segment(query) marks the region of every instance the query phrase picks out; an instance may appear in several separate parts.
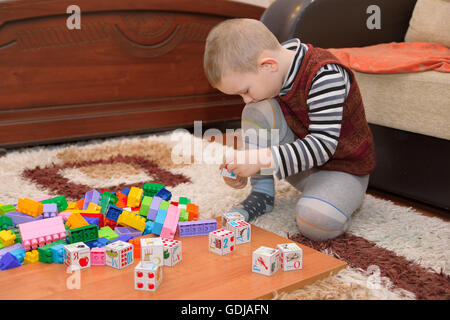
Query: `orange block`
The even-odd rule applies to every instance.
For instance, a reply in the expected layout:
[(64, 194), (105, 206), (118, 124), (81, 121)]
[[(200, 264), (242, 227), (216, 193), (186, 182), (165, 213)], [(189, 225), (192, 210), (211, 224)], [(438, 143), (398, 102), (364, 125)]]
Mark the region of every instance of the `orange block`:
[(72, 213), (69, 217), (66, 222), (66, 226), (70, 228), (71, 229), (79, 228), (84, 226), (88, 226), (89, 224), (80, 213), (76, 212), (77, 213)]
[(19, 199), (17, 205), (17, 211), (36, 217), (42, 214), (43, 212), (43, 204), (39, 202), (33, 200), (31, 199), (25, 198), (23, 199)]
[(141, 252), (140, 239), (138, 238), (134, 238), (127, 241), (132, 244), (133, 244), (134, 249), (133, 250), (134, 254), (134, 258), (140, 258), (141, 256)]
[(186, 213), (187, 211), (189, 215), (188, 220), (189, 221), (196, 221), (198, 220), (199, 206), (192, 203), (188, 203), (186, 209)]
[(76, 202), (76, 207), (80, 210), (82, 210), (84, 205), (84, 198), (81, 199)]

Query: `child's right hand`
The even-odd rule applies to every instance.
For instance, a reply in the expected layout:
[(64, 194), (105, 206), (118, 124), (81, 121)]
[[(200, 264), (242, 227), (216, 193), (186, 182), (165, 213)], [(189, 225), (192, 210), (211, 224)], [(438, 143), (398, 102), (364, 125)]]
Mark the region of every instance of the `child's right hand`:
[[(247, 177), (243, 177), (236, 175), (235, 174), (235, 178), (231, 178), (224, 176), (223, 177), (225, 183), (229, 186), (236, 189), (240, 189), (244, 188), (247, 184), (248, 179)], [(219, 170), (222, 170), (225, 166), (225, 164), (221, 164)]]

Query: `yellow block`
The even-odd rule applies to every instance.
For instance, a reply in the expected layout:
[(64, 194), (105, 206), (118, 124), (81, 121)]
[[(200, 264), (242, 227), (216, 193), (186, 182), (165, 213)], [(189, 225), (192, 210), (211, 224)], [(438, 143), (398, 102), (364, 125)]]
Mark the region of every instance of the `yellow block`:
[(9, 230), (4, 230), (0, 231), (0, 240), (4, 247), (10, 246), (14, 244), (16, 239), (16, 235), (12, 232)]
[(101, 208), (102, 207), (94, 203), (90, 202), (87, 208), (87, 210), (92, 211), (100, 212)]
[(140, 205), (143, 193), (143, 189), (136, 187), (131, 187), (127, 199), (127, 207), (137, 207)]
[(39, 261), (39, 255), (38, 250), (34, 250), (26, 252), (26, 254), (24, 258), (24, 264), (28, 264), (35, 263)]
[(141, 231), (144, 231), (146, 226), (146, 220), (144, 217), (140, 216), (128, 211), (123, 211), (119, 216), (117, 223), (121, 225), (134, 228)]
[(72, 215), (70, 215), (66, 222), (66, 226), (67, 226), (71, 229), (79, 228), (84, 226), (88, 226), (89, 224), (80, 213), (76, 212), (78, 213), (72, 213)]

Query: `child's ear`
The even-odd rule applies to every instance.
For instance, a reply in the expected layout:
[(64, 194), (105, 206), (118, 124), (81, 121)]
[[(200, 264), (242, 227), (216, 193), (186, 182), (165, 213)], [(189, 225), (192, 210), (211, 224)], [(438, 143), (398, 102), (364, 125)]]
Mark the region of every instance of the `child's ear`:
[(259, 66), (262, 70), (266, 70), (275, 72), (278, 71), (279, 66), (277, 60), (273, 58), (265, 57), (267, 58), (261, 58), (259, 62)]

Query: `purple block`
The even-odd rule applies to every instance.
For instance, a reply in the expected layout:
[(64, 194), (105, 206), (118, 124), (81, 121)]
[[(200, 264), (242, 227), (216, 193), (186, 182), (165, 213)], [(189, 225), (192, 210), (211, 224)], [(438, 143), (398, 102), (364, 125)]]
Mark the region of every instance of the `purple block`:
[(23, 248), (22, 244), (18, 243), (12, 245), (2, 249), (0, 249), (0, 259), (7, 253), (13, 251), (17, 249)]
[(14, 226), (17, 225), (24, 223), (31, 222), (43, 219), (43, 215), (39, 215), (36, 217), (34, 217), (24, 213), (16, 211), (12, 211), (10, 212), (4, 214), (4, 215), (9, 217), (12, 219), (12, 223)]
[(147, 216), (147, 220), (151, 220), (154, 221), (157, 215), (160, 205), (163, 200), (162, 198), (156, 196), (154, 197), (153, 197)]
[(86, 210), (88, 207), (89, 203), (94, 203), (98, 205), (100, 203), (101, 195), (97, 190), (91, 190), (86, 193), (84, 199), (83, 210)]
[(19, 260), (12, 254), (9, 252), (8, 252), (0, 258), (0, 270), (5, 270), (21, 266), (21, 264)]
[(119, 235), (119, 237), (123, 235), (132, 236), (133, 238), (141, 236), (143, 232), (134, 228), (130, 227), (117, 227), (113, 230)]
[(135, 238), (133, 236), (129, 235), (120, 235), (120, 236), (111, 242), (112, 243), (120, 240), (126, 242), (128, 242), (130, 239)]
[(56, 216), (58, 212), (57, 205), (56, 203), (50, 203), (48, 204), (43, 204), (43, 218), (49, 218), (54, 217)]
[(208, 235), (212, 231), (217, 230), (217, 220), (213, 219), (209, 219), (207, 220), (191, 221), (179, 222), (178, 225), (179, 236), (182, 237), (191, 236)]

